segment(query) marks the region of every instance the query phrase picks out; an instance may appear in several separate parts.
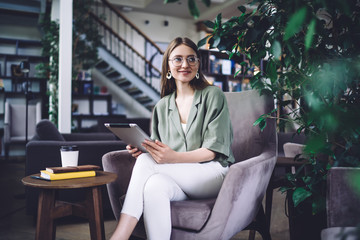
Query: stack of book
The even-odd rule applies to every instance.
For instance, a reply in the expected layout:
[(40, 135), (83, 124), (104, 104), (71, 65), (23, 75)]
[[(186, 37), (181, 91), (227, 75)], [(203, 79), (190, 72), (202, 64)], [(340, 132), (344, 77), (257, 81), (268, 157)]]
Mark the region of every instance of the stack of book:
[(98, 166), (94, 165), (82, 165), (78, 166), (58, 167), (48, 167), (44, 170), (40, 170), (40, 177), (47, 180), (60, 180), (77, 178), (90, 177), (96, 176), (96, 170), (100, 170), (102, 169)]

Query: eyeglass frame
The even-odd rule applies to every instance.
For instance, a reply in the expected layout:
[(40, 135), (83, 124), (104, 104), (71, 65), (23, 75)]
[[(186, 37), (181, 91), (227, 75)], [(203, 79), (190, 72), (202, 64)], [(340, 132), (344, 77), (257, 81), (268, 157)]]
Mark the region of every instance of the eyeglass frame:
[[(176, 67), (180, 67), (184, 62), (184, 58), (181, 56), (175, 56), (174, 58), (170, 59), (168, 59), (169, 62), (173, 62), (171, 63)], [(199, 62), (200, 58), (196, 56), (189, 56), (185, 58), (189, 66), (196, 66), (196, 64), (200, 62), (200, 60)], [(180, 64), (179, 65), (175, 65), (173, 61), (177, 58), (181, 58), (182, 59)], [(188, 59), (190, 58), (194, 58), (196, 61), (195, 60), (194, 65), (191, 64)]]

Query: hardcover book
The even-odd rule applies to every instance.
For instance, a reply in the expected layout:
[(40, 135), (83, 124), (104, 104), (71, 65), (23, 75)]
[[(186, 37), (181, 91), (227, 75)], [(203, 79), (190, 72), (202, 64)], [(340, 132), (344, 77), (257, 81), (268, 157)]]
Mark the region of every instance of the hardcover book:
[(95, 165), (80, 165), (78, 166), (57, 167), (47, 167), (46, 170), (47, 172), (52, 173), (61, 173), (74, 172), (85, 171), (89, 171), (93, 170), (93, 171), (97, 170), (101, 170), (101, 168), (99, 166)]
[(94, 171), (77, 171), (73, 172), (57, 173), (51, 173), (45, 170), (41, 170), (40, 172), (41, 172), (40, 176), (45, 179), (52, 180), (60, 180), (78, 178), (91, 177), (96, 176), (96, 172)]

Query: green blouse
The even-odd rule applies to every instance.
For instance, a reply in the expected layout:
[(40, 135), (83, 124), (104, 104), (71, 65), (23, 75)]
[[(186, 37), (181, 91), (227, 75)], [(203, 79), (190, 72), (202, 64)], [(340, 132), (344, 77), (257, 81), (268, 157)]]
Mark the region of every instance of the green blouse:
[(156, 139), (166, 144), (175, 151), (182, 152), (195, 150), (202, 147), (214, 151), (216, 155), (215, 161), (219, 161), (221, 165), (225, 167), (234, 162), (234, 158), (231, 148), (233, 137), (233, 132), (226, 99), (222, 91), (217, 87), (213, 86), (209, 86), (202, 90), (196, 90), (188, 119), (185, 134), (182, 129), (178, 110), (175, 101), (175, 93), (163, 97), (155, 106), (152, 119), (152, 132), (151, 139)]

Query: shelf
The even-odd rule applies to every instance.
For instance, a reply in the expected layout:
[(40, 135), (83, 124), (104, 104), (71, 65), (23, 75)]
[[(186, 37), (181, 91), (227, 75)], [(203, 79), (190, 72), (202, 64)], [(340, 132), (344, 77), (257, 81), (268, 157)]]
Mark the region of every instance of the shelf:
[(20, 77), (10, 76), (6, 76), (0, 75), (0, 78), (3, 79), (9, 79), (17, 81), (24, 81), (28, 80), (31, 81), (42, 81), (46, 82), (49, 80), (46, 78), (30, 77)]
[[(220, 87), (224, 91), (240, 91), (249, 88), (249, 81), (254, 75), (247, 74), (248, 68), (249, 62), (243, 54), (239, 56), (235, 55), (230, 59), (226, 53), (217, 51), (208, 50), (200, 49), (201, 59), (201, 69), (203, 73), (206, 77), (209, 82), (216, 86)], [(263, 64), (261, 61), (261, 66), (259, 66), (260, 72), (263, 68)], [(240, 71), (237, 76), (233, 76), (239, 71)], [(256, 67), (253, 68), (256, 70)]]

